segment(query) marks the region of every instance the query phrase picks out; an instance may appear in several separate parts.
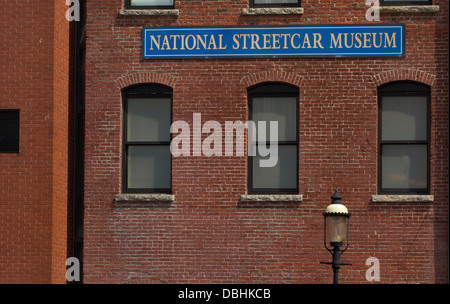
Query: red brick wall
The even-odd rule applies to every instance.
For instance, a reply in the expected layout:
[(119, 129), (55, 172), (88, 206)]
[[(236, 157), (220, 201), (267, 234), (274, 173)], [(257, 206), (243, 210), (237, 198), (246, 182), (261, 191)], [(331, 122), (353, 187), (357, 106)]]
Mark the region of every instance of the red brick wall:
[(70, 138), (68, 126), (69, 93), (69, 23), (65, 18), (65, 2), (55, 0), (40, 1), (22, 0), (2, 5), (1, 11), (2, 19), (0, 23), (1, 34), (0, 67), (0, 109), (20, 109), (20, 154), (0, 154), (0, 283), (65, 283), (65, 278), (67, 247), (67, 205), (69, 199), (67, 177), (70, 173), (68, 167), (68, 138)]
[(52, 192), (53, 196), (52, 207), (52, 283), (66, 283), (66, 267), (65, 262), (68, 256), (71, 256), (68, 240), (68, 229), (71, 225), (71, 219), (67, 214), (72, 212), (68, 208), (71, 204), (73, 192), (72, 184), (68, 184), (72, 179), (73, 170), (71, 165), (73, 130), (69, 128), (69, 124), (74, 117), (72, 112), (74, 99), (72, 74), (74, 70), (70, 70), (70, 56), (75, 56), (70, 51), (70, 47), (75, 47), (71, 45), (70, 36), (70, 24), (66, 19), (65, 15), (68, 8), (65, 1), (53, 0), (54, 35), (53, 56), (53, 111), (54, 115), (53, 126), (53, 156), (52, 160), (53, 174)]
[[(442, 10), (436, 14), (413, 14), (381, 15), (382, 23), (406, 23), (406, 58), (304, 58), (141, 60), (141, 31), (143, 27), (349, 24), (365, 22), (366, 1), (301, 1), (306, 13), (302, 16), (243, 16), (240, 11), (249, 5), (247, 1), (174, 1), (181, 14), (177, 17), (119, 16), (123, 0), (87, 2), (88, 25), (87, 38), (85, 217), (84, 282), (118, 283), (137, 282), (160, 283), (331, 283), (332, 268), (318, 262), (330, 260), (330, 255), (323, 247), (323, 219), (321, 214), (329, 203), (334, 189), (338, 189), (351, 213), (351, 242), (349, 250), (343, 255), (343, 261), (351, 261), (353, 266), (343, 266), (340, 281), (344, 283), (365, 283), (366, 259), (373, 256), (379, 259), (381, 268), (381, 283), (448, 283), (448, 143), (448, 1), (434, 1)], [(114, 196), (121, 190), (121, 142), (122, 124), (121, 89), (132, 84), (149, 82), (170, 85), (173, 89), (173, 120), (192, 122), (192, 113), (202, 113), (202, 121), (215, 120), (224, 125), (225, 121), (248, 120), (246, 87), (263, 81), (284, 81), (300, 87), (300, 128), (299, 189), (305, 200), (300, 203), (241, 203), (240, 196), (246, 193), (247, 161), (245, 157), (173, 157), (172, 183), (175, 199), (174, 203), (114, 203)], [(371, 203), (371, 196), (377, 192), (377, 85), (394, 80), (417, 80), (432, 86), (431, 194), (435, 196), (435, 203)]]

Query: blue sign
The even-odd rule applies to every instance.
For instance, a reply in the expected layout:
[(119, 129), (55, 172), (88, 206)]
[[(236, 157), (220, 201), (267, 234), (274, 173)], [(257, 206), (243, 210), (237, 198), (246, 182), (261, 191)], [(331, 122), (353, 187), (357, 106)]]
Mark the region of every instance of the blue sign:
[(329, 25), (325, 26), (291, 26), (269, 27), (201, 27), (179, 28), (143, 28), (143, 59), (158, 58), (196, 58), (219, 57), (328, 57), (351, 56), (404, 56), (404, 25)]

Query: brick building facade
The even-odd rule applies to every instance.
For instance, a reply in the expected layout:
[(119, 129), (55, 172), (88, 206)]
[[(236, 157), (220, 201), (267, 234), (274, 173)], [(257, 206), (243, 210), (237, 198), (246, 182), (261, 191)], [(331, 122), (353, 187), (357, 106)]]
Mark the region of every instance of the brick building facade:
[[(73, 254), (70, 248), (72, 227), (71, 223), (73, 184), (73, 122), (73, 58), (70, 23), (64, 18), (67, 8), (64, 1), (50, 0), (37, 1), (15, 1), (2, 4), (1, 12), (0, 91), (0, 207), (0, 283), (65, 283), (66, 259)], [(12, 132), (9, 124), (15, 120), (16, 131)], [(8, 143), (17, 139), (17, 145), (9, 146)], [(15, 114), (14, 119), (9, 115)]]
[[(448, 2), (438, 0), (416, 12), (404, 8), (403, 12), (381, 11), (380, 24), (406, 24), (406, 55), (402, 57), (360, 58), (242, 58), (142, 59), (142, 28), (316, 25), (367, 24), (365, 1), (301, 1), (302, 12), (297, 8), (281, 8), (289, 14), (281, 14), (272, 8), (259, 10), (249, 8), (249, 1), (175, 1), (174, 6), (164, 10), (134, 9), (122, 0), (87, 2), (86, 136), (84, 262), (84, 281), (88, 283), (100, 282), (123, 283), (137, 282), (160, 283), (326, 283), (331, 281), (332, 270), (318, 262), (331, 258), (323, 247), (323, 220), (321, 214), (329, 203), (334, 189), (338, 189), (351, 213), (350, 248), (342, 257), (354, 264), (342, 270), (342, 283), (365, 283), (366, 258), (378, 257), (381, 267), (381, 283), (431, 283), (448, 281), (448, 232)], [(164, 86), (172, 92), (172, 121), (193, 122), (193, 113), (200, 113), (202, 122), (213, 120), (225, 126), (225, 121), (247, 121), (249, 116), (249, 89), (257, 84), (286, 84), (298, 88), (299, 153), (298, 158), (298, 194), (303, 198), (296, 201), (283, 201), (286, 197), (269, 196), (265, 201), (248, 201), (248, 162), (246, 157), (228, 156), (188, 156), (172, 157), (170, 195), (124, 195), (125, 139), (123, 98), (128, 89), (141, 85)], [(391, 201), (376, 202), (378, 193), (378, 88), (397, 81), (418, 82), (431, 89), (430, 190), (431, 201), (403, 201), (397, 196)], [(420, 200), (428, 200), (429, 196), (416, 196)]]
[[(70, 95), (58, 96), (60, 92), (69, 92), (69, 55), (55, 56), (69, 45), (57, 42), (59, 31), (55, 30), (53, 43), (43, 39), (54, 57), (20, 57), (49, 67), (38, 74), (17, 69), (18, 64), (4, 59), (1, 81), (0, 109), (20, 109), (20, 153), (0, 155), (0, 172), (7, 172), (0, 180), (1, 204), (9, 207), (0, 211), (3, 222), (0, 243), (8, 259), (1, 262), (6, 281), (61, 281), (63, 258), (71, 255), (70, 187), (82, 190), (84, 204), (82, 269), (84, 283), (328, 283), (332, 282), (332, 268), (319, 262), (331, 260), (323, 245), (323, 213), (330, 202), (330, 197), (337, 188), (350, 212), (350, 246), (341, 259), (354, 265), (342, 267), (340, 283), (366, 283), (367, 259), (375, 256), (380, 262), (380, 283), (448, 283), (448, 1), (435, 0), (381, 7), (380, 21), (366, 21), (366, 1), (333, 1), (303, 0), (299, 3), (258, 7), (258, 1), (143, 1), (86, 1), (86, 68), (83, 143), (83, 185), (70, 183), (71, 169), (70, 137), (58, 136), (68, 132)], [(280, 26), (365, 25), (376, 23), (405, 25), (405, 56), (176, 58), (143, 59), (143, 29)], [(193, 127), (195, 114), (201, 114), (202, 123), (215, 120), (223, 127), (227, 121), (247, 121), (255, 113), (254, 100), (280, 92), (296, 101), (284, 114), (293, 114), (293, 126), (282, 130), (294, 136), (285, 145), (296, 148), (278, 181), (287, 185), (273, 191), (262, 186), (276, 178), (254, 166), (253, 159), (246, 156), (185, 156), (167, 156), (169, 129), (155, 135), (150, 128), (137, 133), (146, 140), (135, 140), (130, 130), (137, 114), (147, 115), (167, 126), (169, 122), (184, 121)], [(384, 131), (380, 124), (395, 124), (396, 119), (383, 118), (381, 105), (393, 96), (404, 96), (406, 91), (420, 97), (414, 115), (422, 117), (423, 139), (416, 131), (414, 140), (383, 141)], [(408, 187), (396, 191), (385, 185), (383, 177), (394, 187), (398, 157), (388, 158), (386, 152), (397, 153), (409, 144), (422, 165), (408, 164), (412, 177)], [(29, 265), (13, 261), (17, 256), (35, 266), (34, 258), (45, 256), (46, 261), (28, 277), (19, 277)], [(37, 30), (28, 41), (38, 54), (44, 55)], [(36, 128), (43, 132), (43, 150), (35, 151), (33, 141)], [(151, 100), (159, 105), (149, 114), (140, 100)], [(42, 16), (30, 10), (35, 19), (42, 20), (49, 9), (42, 8)], [(21, 38), (12, 33), (8, 38), (10, 47), (18, 45), (10, 42)], [(51, 245), (66, 244), (64, 254)], [(25, 95), (20, 95), (18, 79), (23, 81)], [(67, 70), (63, 77), (57, 77), (62, 66)], [(67, 32), (69, 24), (54, 26)], [(36, 91), (29, 92), (30, 83), (22, 75), (26, 75)], [(59, 265), (58, 274), (52, 272), (52, 265)], [(157, 161), (152, 163), (147, 158), (152, 153)], [(16, 97), (27, 98), (29, 103), (20, 102)], [(382, 176), (381, 169), (393, 174)], [(29, 180), (31, 171), (37, 180)], [(147, 170), (139, 170), (143, 163)], [(65, 64), (55, 65), (61, 59)]]

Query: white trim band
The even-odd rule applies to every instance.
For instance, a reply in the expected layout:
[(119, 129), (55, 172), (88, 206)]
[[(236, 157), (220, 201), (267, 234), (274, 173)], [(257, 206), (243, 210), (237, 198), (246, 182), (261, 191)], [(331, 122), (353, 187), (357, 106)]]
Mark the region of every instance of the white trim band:
[(372, 195), (372, 202), (418, 202), (429, 203), (434, 202), (434, 196), (432, 195)]
[(295, 8), (244, 8), (242, 11), (242, 15), (302, 15), (304, 12), (304, 8), (300, 8), (299, 7)]
[(171, 194), (158, 194), (154, 193), (156, 194), (121, 194), (115, 195), (115, 199), (114, 197), (115, 202), (172, 202), (175, 200), (175, 196)]
[(285, 194), (275, 195), (256, 194), (252, 195), (241, 195), (240, 201), (245, 202), (302, 202), (303, 198), (303, 195), (293, 195)]
[(122, 16), (179, 16), (179, 10), (177, 9), (128, 9), (126, 10), (124, 9), (119, 11), (119, 15)]
[(409, 6), (382, 6), (378, 7), (380, 13), (437, 13), (441, 10), (440, 9), (438, 5), (413, 5)]

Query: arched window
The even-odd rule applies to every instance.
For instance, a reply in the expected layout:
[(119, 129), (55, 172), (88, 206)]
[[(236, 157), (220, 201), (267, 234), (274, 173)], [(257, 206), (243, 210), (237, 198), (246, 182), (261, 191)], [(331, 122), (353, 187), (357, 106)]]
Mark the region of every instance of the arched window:
[[(249, 110), (249, 122), (254, 122), (255, 129), (252, 142), (252, 131), (249, 129), (248, 188), (248, 193), (298, 193), (298, 168), (299, 132), (298, 128), (299, 92), (298, 88), (284, 83), (267, 83), (252, 87), (248, 90)], [(275, 121), (277, 126), (277, 135), (274, 128)]]
[(429, 168), (430, 106), (430, 90), (428, 86), (422, 84), (409, 82), (397, 82), (382, 86), (378, 89), (379, 109), (379, 122), (378, 151), (379, 155), (378, 186), (378, 192), (384, 194), (425, 194), (429, 192)]
[(170, 143), (171, 139), (170, 126), (172, 122), (172, 89), (165, 86), (149, 84), (151, 85), (140, 85), (125, 89), (123, 92), (123, 168), (122, 189), (123, 193), (171, 193), (171, 160)]

